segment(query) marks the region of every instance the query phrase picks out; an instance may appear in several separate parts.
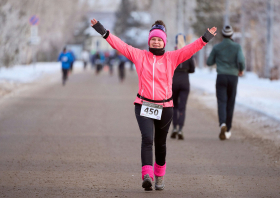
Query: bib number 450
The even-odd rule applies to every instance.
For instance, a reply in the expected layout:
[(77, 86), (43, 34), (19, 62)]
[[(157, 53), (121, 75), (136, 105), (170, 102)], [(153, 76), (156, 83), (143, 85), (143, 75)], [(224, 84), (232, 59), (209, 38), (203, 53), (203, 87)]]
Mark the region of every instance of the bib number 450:
[(161, 120), (161, 118), (163, 107), (162, 105), (155, 104), (153, 103), (143, 102), (141, 109), (140, 115), (146, 117), (154, 119)]
[(158, 114), (158, 110), (156, 109), (151, 108), (147, 107), (144, 111), (145, 112), (148, 114), (157, 116)]

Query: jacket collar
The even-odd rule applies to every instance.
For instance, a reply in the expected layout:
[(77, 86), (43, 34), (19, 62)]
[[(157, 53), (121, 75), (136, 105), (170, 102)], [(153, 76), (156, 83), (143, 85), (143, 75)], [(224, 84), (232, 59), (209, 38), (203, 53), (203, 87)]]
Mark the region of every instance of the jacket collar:
[(223, 42), (235, 42), (230, 38), (223, 38)]
[(164, 55), (165, 51), (165, 48), (149, 48), (149, 50), (152, 54), (153, 52), (153, 55), (160, 56)]
[[(155, 56), (152, 52), (148, 51), (147, 50), (148, 57), (151, 59), (153, 59), (154, 55)], [(156, 56), (158, 60), (165, 56), (166, 52), (164, 54), (160, 56)]]

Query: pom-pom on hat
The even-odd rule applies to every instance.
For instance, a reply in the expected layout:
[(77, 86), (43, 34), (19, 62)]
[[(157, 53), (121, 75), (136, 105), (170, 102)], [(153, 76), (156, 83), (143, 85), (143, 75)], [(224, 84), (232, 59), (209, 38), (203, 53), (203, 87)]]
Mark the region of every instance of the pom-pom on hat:
[(233, 31), (232, 27), (229, 25), (228, 25), (224, 26), (224, 28), (222, 29), (222, 33), (224, 36), (228, 36), (228, 37), (233, 35), (234, 32)]

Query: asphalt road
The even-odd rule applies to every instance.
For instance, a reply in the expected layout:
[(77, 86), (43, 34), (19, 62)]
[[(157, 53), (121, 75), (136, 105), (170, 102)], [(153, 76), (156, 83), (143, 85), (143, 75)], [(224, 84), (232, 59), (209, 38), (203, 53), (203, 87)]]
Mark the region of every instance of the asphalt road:
[(106, 71), (98, 76), (92, 70), (72, 74), (64, 88), (60, 81), (35, 83), (28, 89), (6, 99), (0, 103), (0, 197), (26, 198), (39, 197), (159, 197), (247, 197), (280, 197), (280, 171), (279, 152), (268, 142), (250, 138), (243, 133), (241, 128), (236, 128), (231, 139), (223, 142), (218, 139), (219, 130), (216, 112), (211, 111), (197, 101), (192, 92), (188, 102), (184, 141), (170, 139), (168, 134), (167, 149), (167, 169), (165, 178), (166, 190), (160, 191), (145, 192), (141, 186), (141, 161), (140, 157), (141, 135), (135, 118), (133, 102), (136, 96), (138, 85), (137, 74), (127, 71), (127, 77), (123, 83), (119, 82), (116, 74), (110, 77)]

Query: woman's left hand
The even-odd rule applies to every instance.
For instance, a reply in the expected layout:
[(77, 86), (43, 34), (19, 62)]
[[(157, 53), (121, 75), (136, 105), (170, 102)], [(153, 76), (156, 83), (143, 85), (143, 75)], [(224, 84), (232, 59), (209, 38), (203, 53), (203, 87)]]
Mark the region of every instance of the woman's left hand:
[(216, 27), (212, 27), (210, 30), (208, 27), (208, 31), (213, 35), (216, 36), (217, 33), (216, 32), (217, 28)]
[(203, 41), (207, 43), (208, 42), (215, 36), (216, 36), (217, 32), (216, 34), (217, 28), (216, 27), (212, 27), (211, 29), (208, 28), (204, 35), (202, 37)]
[(95, 26), (93, 25), (97, 24), (98, 21), (94, 18), (91, 20), (91, 26)]

